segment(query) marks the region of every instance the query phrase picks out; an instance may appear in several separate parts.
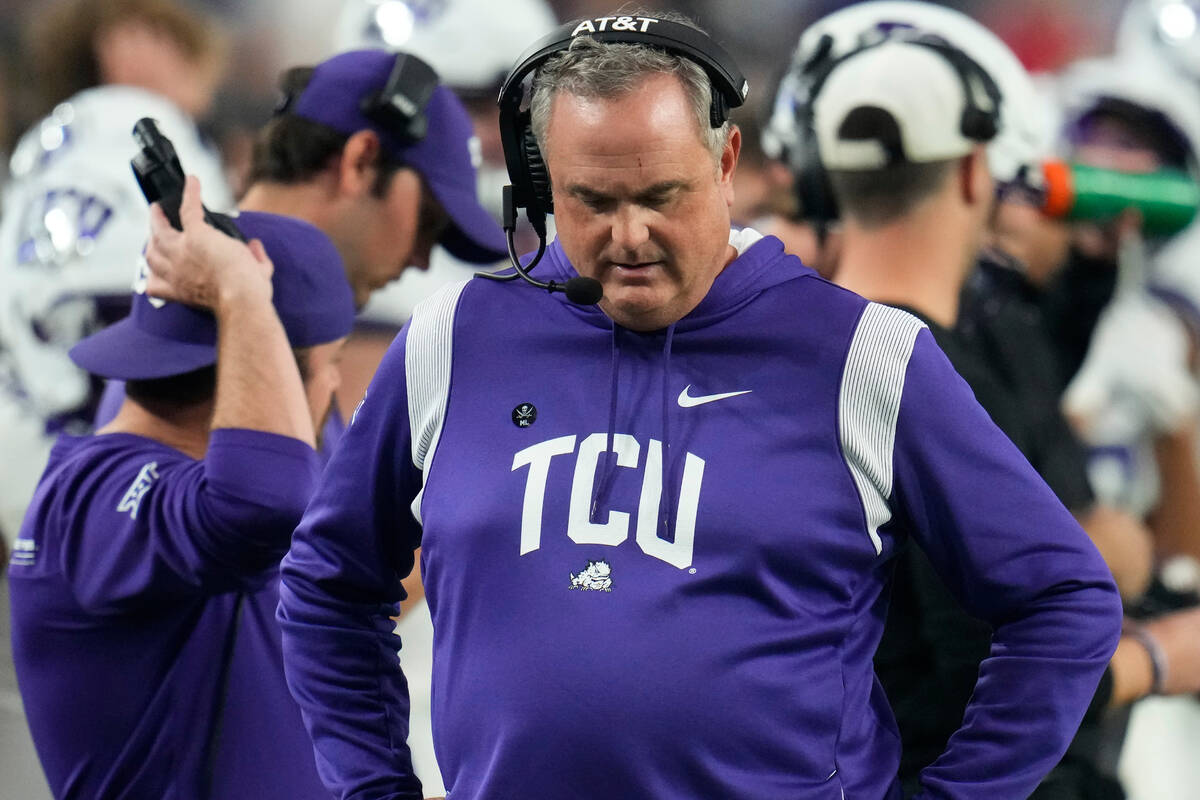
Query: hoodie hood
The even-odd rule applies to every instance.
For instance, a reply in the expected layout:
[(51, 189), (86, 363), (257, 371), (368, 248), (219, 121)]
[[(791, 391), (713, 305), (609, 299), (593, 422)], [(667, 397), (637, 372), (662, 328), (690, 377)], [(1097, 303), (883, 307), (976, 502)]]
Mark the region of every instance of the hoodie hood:
[[(803, 265), (797, 257), (783, 254), (783, 243), (774, 236), (763, 236), (751, 228), (731, 230), (730, 241), (740, 254), (719, 273), (708, 293), (698, 305), (673, 326), (677, 333), (706, 326), (724, 318), (765, 289), (795, 278), (816, 273)], [(563, 283), (579, 274), (564, 253), (559, 240), (555, 239), (547, 248), (546, 255), (535, 270), (535, 278)], [(598, 306), (583, 306), (572, 303), (560, 293), (554, 293), (555, 299), (573, 308), (590, 324), (607, 329), (614, 323)]]

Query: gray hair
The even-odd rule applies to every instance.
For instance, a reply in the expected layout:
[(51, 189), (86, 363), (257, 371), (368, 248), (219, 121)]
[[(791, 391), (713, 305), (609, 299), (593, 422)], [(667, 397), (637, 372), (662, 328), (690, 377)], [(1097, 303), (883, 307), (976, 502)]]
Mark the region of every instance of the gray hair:
[[(687, 95), (703, 142), (717, 162), (720, 158), (728, 139), (731, 125), (727, 119), (720, 128), (711, 128), (710, 115), (713, 88), (709, 76), (700, 65), (685, 57), (639, 44), (617, 43), (601, 43), (585, 35), (575, 37), (568, 49), (548, 59), (535, 74), (530, 105), (532, 131), (540, 148), (545, 154), (551, 107), (556, 92), (564, 92), (581, 97), (597, 99), (614, 98), (632, 91), (649, 75), (661, 73), (674, 75), (680, 80)], [(659, 13), (652, 16), (696, 27), (687, 17), (672, 13)]]

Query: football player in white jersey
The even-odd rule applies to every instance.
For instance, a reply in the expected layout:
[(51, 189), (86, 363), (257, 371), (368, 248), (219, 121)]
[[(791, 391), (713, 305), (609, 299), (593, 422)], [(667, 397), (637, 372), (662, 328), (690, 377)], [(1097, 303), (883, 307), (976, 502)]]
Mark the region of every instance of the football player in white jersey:
[[(1112, 459), (1099, 475), (1137, 504), (1155, 505), (1164, 560), (1159, 569), (1160, 582), (1179, 603), (1192, 602), (1200, 591), (1199, 546), (1195, 523), (1199, 492), (1196, 488), (1197, 419), (1200, 414), (1200, 384), (1194, 368), (1196, 333), (1200, 328), (1200, 281), (1196, 267), (1200, 259), (1200, 221), (1171, 238), (1143, 241), (1128, 224), (1120, 257), (1124, 285), (1100, 319), (1086, 360), (1067, 397), (1096, 439), (1118, 443), (1108, 452), (1125, 453), (1123, 470)], [(1106, 101), (1119, 100), (1155, 115), (1160, 138), (1172, 137), (1184, 146), (1193, 180), (1200, 177), (1200, 4), (1194, 0), (1130, 0), (1119, 24), (1114, 58), (1078, 64), (1059, 81), (1069, 120)], [(1193, 696), (1147, 698), (1133, 707), (1118, 768), (1130, 800), (1169, 796), (1190, 797), (1200, 795), (1200, 767), (1190, 755), (1193, 739), (1184, 733), (1200, 726), (1200, 705)], [(1168, 659), (1167, 671), (1180, 675), (1197, 669), (1195, 658)], [(1106, 157), (1126, 159), (1144, 157), (1144, 150), (1120, 139), (1120, 148)]]
[(89, 428), (98, 387), (66, 357), (71, 345), (125, 311), (137, 254), (146, 240), (148, 209), (128, 163), (138, 148), (131, 134), (136, 120), (151, 116), (173, 142), (182, 162), (203, 181), (207, 206), (223, 210), (232, 205), (218, 156), (204, 144), (192, 116), (208, 108), (219, 72), (219, 40), (209, 22), (169, 0), (71, 0), (51, 6), (33, 28), (31, 47), (48, 114), (24, 134), (13, 152), (0, 221), (0, 453), (0, 532), (13, 538), (56, 433)]
[[(1087, 442), (1124, 454), (1124, 469), (1102, 462), (1094, 477), (1098, 490), (1142, 514), (1156, 508), (1163, 517), (1162, 503), (1190, 496), (1192, 509), (1200, 501), (1193, 470), (1169, 470), (1153, 455), (1154, 444), (1174, 441), (1190, 450), (1200, 406), (1200, 389), (1190, 363), (1190, 338), (1199, 325), (1200, 284), (1194, 278), (1200, 227), (1194, 225), (1173, 236), (1142, 234), (1139, 225), (1086, 230), (1080, 244), (1092, 258), (1118, 265), (1117, 290), (1092, 335), (1087, 356), (1063, 399), (1067, 410), (1079, 422)], [(1185, 172), (1194, 181), (1200, 180), (1200, 117), (1194, 85), (1158, 61), (1128, 52), (1113, 57), (1076, 62), (1059, 76), (1057, 86), (1063, 113), (1064, 148), (1074, 160), (1129, 172), (1152, 172), (1165, 166)], [(1156, 530), (1162, 555), (1200, 555), (1191, 513), (1167, 514)]]

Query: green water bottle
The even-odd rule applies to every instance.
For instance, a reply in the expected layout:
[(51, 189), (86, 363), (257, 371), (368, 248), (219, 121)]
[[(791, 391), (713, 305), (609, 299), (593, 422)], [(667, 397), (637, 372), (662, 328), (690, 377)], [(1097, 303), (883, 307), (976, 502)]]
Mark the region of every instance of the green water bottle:
[(1175, 234), (1187, 227), (1195, 219), (1200, 202), (1200, 185), (1186, 172), (1175, 169), (1164, 169), (1147, 173), (1124, 172), (1083, 165), (1054, 161), (1043, 164), (1046, 194), (1042, 209), (1047, 215), (1068, 220), (1101, 222), (1113, 219), (1127, 209), (1137, 209), (1143, 220), (1143, 234), (1150, 237), (1163, 237)]

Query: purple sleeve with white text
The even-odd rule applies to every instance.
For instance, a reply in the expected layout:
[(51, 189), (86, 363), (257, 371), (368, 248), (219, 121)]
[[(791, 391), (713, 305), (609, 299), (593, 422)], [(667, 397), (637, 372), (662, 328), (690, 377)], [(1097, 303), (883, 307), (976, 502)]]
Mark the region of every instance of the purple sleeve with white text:
[(67, 536), (61, 563), (79, 602), (94, 613), (117, 612), (164, 597), (232, 590), (260, 580), (260, 574), (281, 557), (289, 541), (288, 531), (301, 514), (318, 476), (317, 454), (308, 445), (296, 439), (253, 430), (221, 429), (213, 431), (204, 461), (184, 458), (165, 447), (161, 465), (149, 454), (139, 470), (108, 475), (94, 489), (101, 492), (113, 491), (118, 503), (89, 503), (87, 495), (74, 498), (89, 515), (104, 515), (104, 524), (85, 528), (110, 531), (111, 536)]

